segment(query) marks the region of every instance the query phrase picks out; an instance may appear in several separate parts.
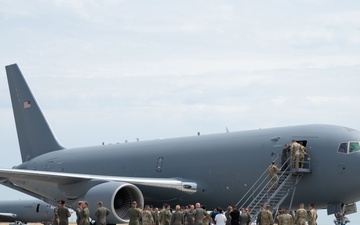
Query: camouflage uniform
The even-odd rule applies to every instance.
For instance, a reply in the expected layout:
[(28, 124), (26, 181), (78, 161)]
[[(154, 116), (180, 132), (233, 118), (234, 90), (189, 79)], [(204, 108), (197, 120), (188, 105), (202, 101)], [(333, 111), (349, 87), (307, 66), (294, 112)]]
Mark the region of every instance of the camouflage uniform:
[(278, 225), (294, 225), (294, 221), (292, 216), (290, 214), (286, 213), (282, 214), (278, 217), (279, 223), (278, 221)]
[(300, 152), (301, 145), (299, 143), (295, 142), (294, 141), (291, 145), (290, 149), (291, 149), (292, 164), (292, 168), (299, 168), (297, 167), (300, 165), (296, 164), (297, 160), (299, 160)]
[(306, 152), (306, 148), (302, 145), (300, 145), (300, 153), (299, 158), (300, 168), (304, 168), (304, 160)]
[(189, 225), (193, 225), (194, 223), (194, 217), (193, 213), (194, 215), (194, 210), (189, 209), (187, 210), (186, 210), (184, 214), (184, 218), (185, 224)]
[(272, 164), (269, 169), (268, 171), (270, 178), (270, 187), (273, 187), (270, 189), (274, 190), (276, 189), (278, 185), (278, 181), (279, 179), (277, 175), (278, 172), (280, 172), (280, 168), (279, 170), (275, 164)]
[(103, 206), (101, 206), (97, 208), (95, 212), (95, 216), (97, 217), (96, 224), (97, 225), (104, 225), (108, 224), (106, 222), (106, 217), (110, 214), (110, 210), (107, 208)]
[(309, 213), (308, 224), (309, 225), (316, 225), (317, 215), (317, 213), (315, 209), (311, 209)]
[(90, 221), (89, 216), (90, 218), (90, 212), (88, 208), (86, 207), (84, 208), (83, 208), (81, 212), (81, 216), (82, 220), (81, 219), (80, 225), (90, 225)]
[(140, 209), (136, 208), (137, 207), (133, 207), (128, 210), (129, 220), (129, 225), (139, 225), (139, 218), (141, 213)]
[(146, 209), (141, 213), (142, 215), (142, 224), (145, 225), (153, 225), (154, 223), (153, 217), (150, 211)]
[(261, 212), (261, 225), (273, 225), (274, 223), (273, 217), (271, 212), (269, 211), (271, 210), (265, 210)]
[(55, 207), (54, 210), (54, 220), (53, 224), (55, 225), (59, 225), (60, 219), (59, 221), (58, 210), (59, 207)]
[(171, 216), (171, 212), (168, 210), (166, 208), (163, 212), (162, 217), (162, 224), (160, 225), (169, 225), (170, 223)]
[(68, 219), (71, 215), (71, 214), (68, 208), (63, 205), (64, 206), (59, 207), (57, 212), (59, 220), (59, 225), (68, 225)]
[(77, 225), (80, 225), (81, 219), (81, 209), (82, 211), (81, 207), (79, 207), (75, 210), (77, 218), (76, 221)]
[(207, 216), (207, 212), (203, 209), (201, 208), (196, 208), (194, 211), (194, 225), (202, 225), (203, 218)]
[(307, 211), (305, 209), (301, 208), (297, 210), (295, 216), (295, 221), (296, 225), (306, 225), (307, 215)]
[(182, 212), (180, 210), (176, 210), (172, 215), (171, 217), (170, 224), (173, 225), (183, 225), (184, 223), (184, 218)]

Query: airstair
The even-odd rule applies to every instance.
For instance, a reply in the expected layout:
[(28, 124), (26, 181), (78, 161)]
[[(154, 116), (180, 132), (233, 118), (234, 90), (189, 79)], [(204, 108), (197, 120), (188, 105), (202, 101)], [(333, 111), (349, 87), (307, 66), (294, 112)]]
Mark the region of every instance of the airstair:
[[(274, 216), (281, 205), (288, 196), (291, 195), (291, 199), (289, 209), (291, 209), (292, 204), (296, 189), (296, 186), (304, 174), (310, 173), (310, 161), (305, 161), (304, 163), (306, 168), (291, 168), (291, 159), (289, 158), (282, 166), (283, 170), (277, 174), (279, 179), (277, 184), (275, 183), (271, 185), (268, 173), (268, 168), (267, 168), (245, 195), (239, 201), (236, 205), (239, 209), (244, 208), (248, 208), (250, 213), (252, 222), (255, 222), (260, 210), (260, 204), (267, 205), (271, 205), (271, 211)], [(286, 167), (287, 163), (290, 165)], [(278, 186), (276, 189), (276, 185)]]

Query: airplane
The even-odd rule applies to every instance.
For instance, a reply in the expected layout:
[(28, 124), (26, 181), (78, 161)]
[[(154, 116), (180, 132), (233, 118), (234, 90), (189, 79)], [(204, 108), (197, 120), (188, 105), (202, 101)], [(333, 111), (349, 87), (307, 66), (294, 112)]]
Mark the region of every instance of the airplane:
[(92, 218), (99, 200), (104, 201), (104, 205), (112, 211), (106, 221), (110, 224), (123, 223), (128, 221), (127, 213), (132, 201), (158, 206), (163, 203), (185, 205), (200, 202), (210, 209), (218, 206), (225, 207), (236, 204), (247, 193), (251, 192), (251, 187), (267, 169), (273, 160), (280, 160), (276, 157), (281, 155), (283, 146), (293, 140), (302, 141), (307, 149), (307, 169), (290, 171), (295, 178), (301, 176), (301, 180), (297, 179), (292, 188), (292, 194), (280, 204), (295, 207), (303, 202), (307, 204), (314, 203), (317, 209), (327, 208), (330, 215), (340, 211), (339, 207), (350, 205), (360, 200), (360, 180), (356, 178), (360, 169), (360, 132), (354, 129), (336, 125), (316, 124), (282, 127), (223, 133), (134, 142), (111, 145), (102, 145), (90, 147), (64, 148), (55, 137), (17, 64), (7, 65), (6, 69), (21, 155), (22, 163), (10, 169), (0, 169), (0, 178), (1, 184), (53, 204), (58, 200), (63, 199), (74, 209), (78, 201), (88, 200)]
[(0, 223), (7, 222), (17, 222), (17, 224), (30, 223), (28, 222), (35, 223), (39, 222), (46, 224), (51, 224), (54, 218), (54, 209), (55, 207), (51, 205), (37, 199), (30, 200), (0, 200)]

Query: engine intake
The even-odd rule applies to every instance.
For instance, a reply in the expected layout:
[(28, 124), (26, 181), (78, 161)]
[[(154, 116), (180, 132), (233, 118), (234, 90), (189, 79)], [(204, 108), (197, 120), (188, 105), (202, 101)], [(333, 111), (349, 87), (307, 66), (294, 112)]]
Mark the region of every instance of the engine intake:
[(133, 201), (135, 201), (139, 204), (144, 204), (144, 199), (142, 193), (139, 188), (134, 185), (129, 183), (117, 182), (106, 182), (93, 187), (87, 192), (85, 196), (85, 200), (89, 202), (89, 209), (91, 214), (91, 218), (96, 219), (95, 214), (96, 209), (98, 201), (102, 201), (104, 206), (108, 208), (111, 212), (107, 219), (107, 223), (110, 224), (127, 223), (129, 220), (128, 215), (128, 211), (131, 206)]

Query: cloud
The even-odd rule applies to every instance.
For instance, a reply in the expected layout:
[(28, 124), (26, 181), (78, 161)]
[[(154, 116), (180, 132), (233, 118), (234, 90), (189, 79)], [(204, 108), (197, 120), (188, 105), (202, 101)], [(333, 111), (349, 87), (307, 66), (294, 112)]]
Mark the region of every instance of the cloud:
[(278, 96), (275, 98), (270, 100), (270, 102), (271, 102), (275, 105), (281, 105), (285, 103), (288, 99), (287, 97), (283, 96)]

